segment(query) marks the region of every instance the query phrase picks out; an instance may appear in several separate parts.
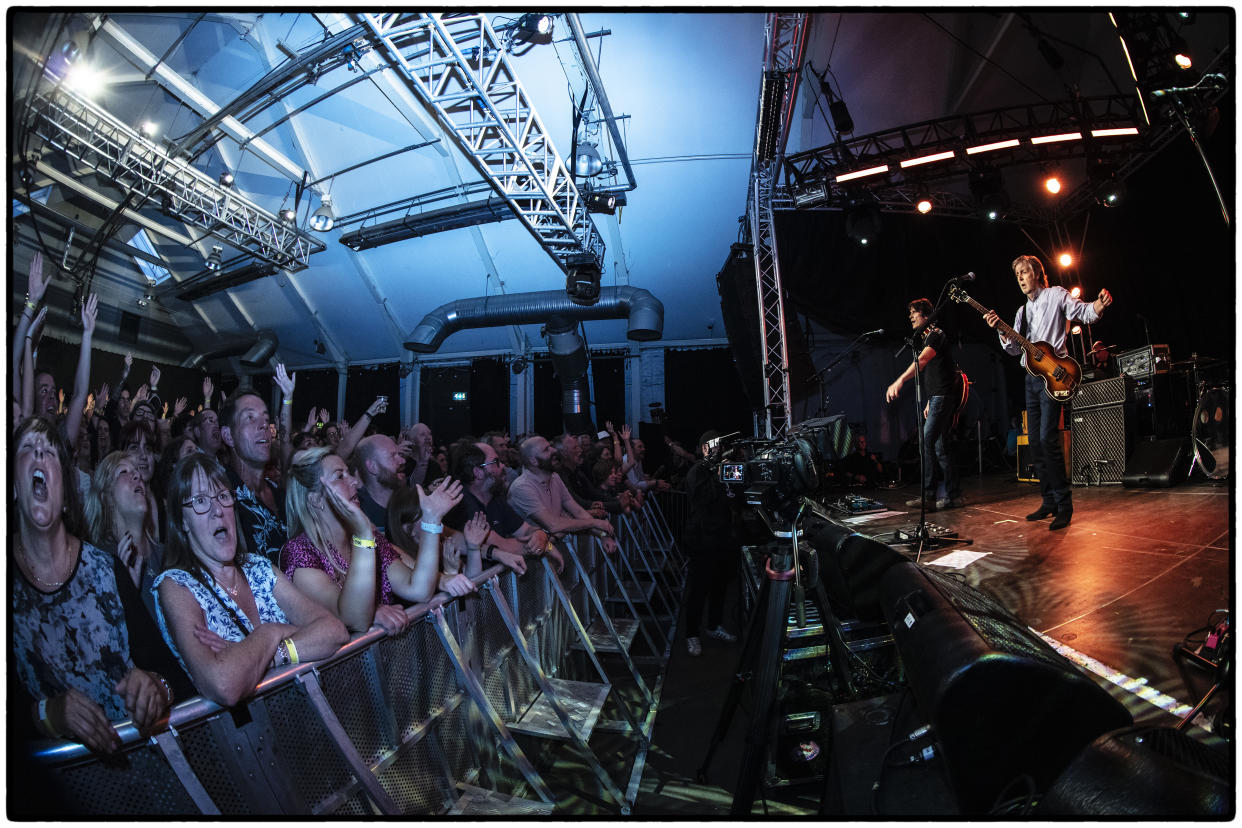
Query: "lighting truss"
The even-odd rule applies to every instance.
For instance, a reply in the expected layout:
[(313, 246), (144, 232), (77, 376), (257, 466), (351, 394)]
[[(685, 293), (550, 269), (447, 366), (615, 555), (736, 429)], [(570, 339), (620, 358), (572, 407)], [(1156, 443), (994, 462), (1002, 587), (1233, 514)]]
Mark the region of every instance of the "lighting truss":
[[(1179, 131), (1173, 123), (1144, 124), (1134, 95), (1114, 95), (1003, 108), (925, 121), (838, 142), (788, 156), (784, 161), (785, 181), (800, 208), (840, 204), (848, 195), (838, 176), (887, 164), (888, 173), (867, 180), (885, 208), (903, 201), (895, 193), (915, 180), (926, 183), (964, 177), (974, 163), (983, 161), (997, 168), (1091, 156), (1110, 158), (1127, 175), (1169, 143)], [(1090, 204), (1096, 186), (1089, 180), (1062, 196), (1055, 211), (1031, 208), (1022, 217), (1046, 222), (1067, 216)], [(1138, 126), (1138, 135), (1093, 137), (1092, 131)], [(1034, 137), (1082, 132), (1082, 139), (1033, 144)], [(1010, 147), (968, 155), (967, 149), (1013, 141)], [(950, 152), (952, 156), (910, 166), (908, 161)]]
[(763, 362), (764, 413), (763, 418), (764, 436), (769, 439), (784, 439), (790, 424), (790, 396), (787, 363), (786, 332), (779, 264), (775, 240), (774, 209), (779, 206), (792, 206), (776, 177), (787, 140), (798, 89), (801, 65), (807, 32), (808, 15), (800, 13), (778, 14), (768, 14), (765, 30), (764, 74), (782, 73), (787, 77), (781, 100), (761, 101), (752, 162), (751, 189), (747, 210), (753, 245)]
[(37, 93), (27, 113), (31, 130), (48, 145), (102, 175), (140, 201), (155, 198), (171, 217), (196, 227), (242, 251), (271, 264), (295, 272), (308, 266), (310, 255), (326, 249), (325, 245), (185, 163), (171, 157), (162, 149), (98, 107), (60, 86), (47, 93)]
[(436, 116), (458, 146), (564, 272), (568, 272), (568, 261), (573, 254), (588, 253), (603, 267), (605, 244), (587, 209), (587, 205), (512, 67), (497, 35), (484, 15), (398, 14), (360, 14), (360, 18), (374, 33), (389, 61), (401, 71), (417, 96)]

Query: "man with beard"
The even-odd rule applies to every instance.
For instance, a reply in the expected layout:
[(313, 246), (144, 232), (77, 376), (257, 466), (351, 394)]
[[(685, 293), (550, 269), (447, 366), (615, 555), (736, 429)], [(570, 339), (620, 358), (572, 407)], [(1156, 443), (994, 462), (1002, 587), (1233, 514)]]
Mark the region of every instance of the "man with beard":
[(386, 533), (387, 513), (388, 505), (393, 491), (407, 484), (403, 468), (406, 460), (391, 437), (381, 434), (374, 434), (360, 440), (351, 459), (351, 467), (356, 469), (363, 485), (359, 492), (362, 508), (377, 530)]
[(495, 430), (484, 433), (482, 441), (491, 446), (500, 461), (504, 475), (505, 486), (511, 485), (520, 473), (521, 460), (511, 443), (510, 437), (506, 431)]
[(469, 443), (463, 442), (453, 446), (450, 463), (452, 474), (463, 486), (462, 501), (443, 519), (446, 524), (459, 531), (478, 512), (484, 512), (492, 531), (483, 543), (482, 556), (484, 564), (499, 562), (520, 574), (526, 571), (525, 555), (541, 556), (546, 550), (558, 572), (564, 564), (561, 555), (549, 542), (549, 534), (524, 521), (504, 499), (504, 467), (493, 448), (485, 442)]
[(251, 389), (241, 389), (225, 402), (220, 413), (220, 436), (222, 443), (230, 449), (226, 470), (235, 498), (235, 512), (241, 525), (242, 537), (250, 553), (264, 556), (277, 564), (280, 550), (288, 539), (284, 510), (284, 492), (264, 477), (264, 470), (270, 457), (269, 414), (263, 400)]
[(509, 503), (520, 516), (554, 534), (589, 531), (604, 539), (604, 550), (610, 553), (616, 550), (613, 525), (607, 520), (594, 518), (572, 498), (560, 477), (554, 474), (552, 462), (553, 447), (543, 436), (535, 435), (524, 440), (519, 448), (524, 470), (509, 488)]
[(621, 514), (634, 506), (629, 492), (621, 492), (619, 496), (611, 496), (598, 489), (582, 464), (583, 450), (580, 440), (568, 435), (563, 435), (557, 438), (555, 446), (559, 464), (558, 473), (573, 498), (595, 517), (604, 517), (608, 514)]

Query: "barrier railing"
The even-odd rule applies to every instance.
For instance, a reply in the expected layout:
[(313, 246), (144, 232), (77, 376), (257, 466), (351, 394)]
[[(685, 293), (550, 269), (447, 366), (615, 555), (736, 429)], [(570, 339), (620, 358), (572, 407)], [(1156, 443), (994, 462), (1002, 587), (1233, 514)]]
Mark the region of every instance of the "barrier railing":
[[(227, 710), (199, 696), (175, 705), (164, 728), (148, 738), (127, 721), (115, 726), (123, 746), (112, 756), (100, 757), (76, 742), (48, 741), (35, 746), (34, 759), (52, 775), (58, 796), (50, 812), (88, 816), (280, 814), (347, 816), (470, 813), (548, 813), (555, 804), (543, 765), (529, 750), (534, 740), (551, 738), (586, 758), (606, 802), (628, 814), (641, 779), (673, 635), (678, 601), (670, 583), (661, 584), (667, 606), (638, 601), (622, 589), (622, 570), (631, 586), (645, 578), (652, 585), (666, 576), (656, 554), (670, 555), (655, 533), (656, 505), (649, 514), (622, 516), (618, 525), (619, 554), (606, 556), (599, 541), (588, 536), (563, 538), (565, 568), (558, 575), (546, 558), (520, 576), (496, 565), (474, 579), (479, 592), (459, 599), (443, 595), (406, 610), (412, 621), (404, 633), (392, 637), (377, 629), (357, 636), (330, 658), (271, 671), (247, 700)], [(618, 769), (615, 757), (600, 758), (590, 743), (594, 729), (625, 733), (633, 750)], [(648, 653), (631, 653), (642, 640)], [(638, 663), (656, 665), (644, 674)]]

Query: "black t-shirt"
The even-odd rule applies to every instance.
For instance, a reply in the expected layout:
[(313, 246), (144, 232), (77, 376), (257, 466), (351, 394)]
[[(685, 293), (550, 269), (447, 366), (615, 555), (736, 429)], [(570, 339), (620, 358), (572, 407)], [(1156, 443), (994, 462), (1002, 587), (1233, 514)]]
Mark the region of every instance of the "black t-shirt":
[(365, 487), (358, 490), (360, 504), (363, 510), (377, 531), (386, 534), (387, 515), (387, 511), (386, 507), (380, 506), (369, 494)]
[(733, 524), (733, 510), (738, 499), (730, 497), (724, 483), (720, 481), (716, 467), (705, 461), (701, 461), (692, 467), (687, 476), (686, 483), (688, 516), (683, 530), (683, 544), (690, 554), (736, 544), (737, 538)]
[(505, 498), (500, 496), (493, 496), (485, 507), (470, 491), (464, 490), (461, 501), (444, 517), (444, 523), (456, 530), (461, 531), (467, 522), (479, 511), (484, 512), (493, 531), (502, 537), (511, 538), (524, 522), (520, 515), (510, 506)]
[(957, 367), (952, 355), (951, 348), (947, 337), (942, 330), (934, 326), (928, 328), (924, 340), (924, 346), (934, 349), (935, 355), (922, 371), (925, 398), (936, 396), (951, 395), (953, 392)]

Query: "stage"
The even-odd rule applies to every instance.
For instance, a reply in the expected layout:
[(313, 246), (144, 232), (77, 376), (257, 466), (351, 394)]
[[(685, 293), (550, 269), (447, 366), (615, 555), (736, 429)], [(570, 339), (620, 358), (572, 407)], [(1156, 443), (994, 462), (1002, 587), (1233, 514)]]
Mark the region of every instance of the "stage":
[[(952, 543), (924, 551), (920, 562), (963, 576), (970, 585), (985, 591), (1125, 704), (1137, 723), (1173, 727), (1207, 692), (1214, 674), (1173, 658), (1173, 651), (1189, 633), (1205, 626), (1215, 610), (1231, 607), (1231, 487), (1197, 478), (1170, 488), (1074, 487), (1074, 515), (1070, 527), (1052, 533), (1049, 519), (1029, 523), (1024, 517), (1039, 505), (1038, 485), (1017, 481), (1013, 472), (965, 476), (966, 507), (928, 514), (928, 520), (973, 541)], [(727, 816), (750, 711), (739, 711), (704, 780), (695, 779), (737, 665), (739, 647), (704, 639), (702, 657), (688, 656), (681, 634), (675, 642), (647, 771), (634, 814)], [(884, 504), (884, 513), (853, 515), (829, 509), (833, 519), (860, 533), (886, 542), (918, 521), (918, 512), (903, 505), (918, 494), (915, 487), (852, 491)], [(768, 814), (816, 814), (818, 789), (810, 785), (803, 793), (769, 797)], [(1207, 740), (1212, 715), (1224, 703), (1232, 706), (1232, 685), (1208, 706), (1190, 732)], [(897, 543), (894, 548), (913, 560), (917, 546)], [(735, 607), (725, 626), (737, 630), (741, 622)], [(958, 568), (937, 563), (972, 557)], [(824, 502), (834, 503), (843, 492), (829, 492)], [(762, 814), (764, 805), (757, 797), (754, 814)]]

